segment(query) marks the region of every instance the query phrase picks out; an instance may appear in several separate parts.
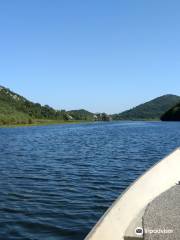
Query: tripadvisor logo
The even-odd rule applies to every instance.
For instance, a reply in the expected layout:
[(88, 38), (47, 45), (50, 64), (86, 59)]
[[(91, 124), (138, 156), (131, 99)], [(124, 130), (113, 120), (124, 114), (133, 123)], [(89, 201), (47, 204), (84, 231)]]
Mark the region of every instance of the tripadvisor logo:
[(138, 226), (135, 230), (135, 234), (139, 236), (142, 236), (143, 234), (143, 228), (139, 227)]

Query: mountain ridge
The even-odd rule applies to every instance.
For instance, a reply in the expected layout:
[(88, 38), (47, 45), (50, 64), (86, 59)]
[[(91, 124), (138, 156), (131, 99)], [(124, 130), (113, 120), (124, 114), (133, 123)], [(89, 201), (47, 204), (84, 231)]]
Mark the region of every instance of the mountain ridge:
[(114, 120), (140, 120), (149, 119), (153, 120), (157, 119), (159, 120), (163, 114), (178, 103), (180, 102), (180, 96), (179, 96), (172, 94), (166, 94), (161, 96), (160, 96), (144, 103), (137, 106), (128, 110), (122, 112), (118, 114), (114, 114), (112, 115)]
[(40, 122), (40, 123), (50, 121), (63, 122), (70, 121), (99, 121), (120, 120), (160, 120), (161, 116), (170, 109), (179, 103), (180, 103), (180, 97), (172, 94), (168, 94), (161, 96), (139, 105), (133, 108), (118, 114), (109, 115), (105, 113), (93, 113), (84, 109), (65, 111), (67, 110), (57, 110), (47, 105), (42, 105), (38, 103), (35, 103), (16, 93), (5, 87), (0, 85), (0, 125), (19, 124), (30, 124)]
[(91, 121), (95, 120), (97, 121), (104, 120), (108, 120), (107, 114), (96, 116), (95, 114), (88, 111), (84, 109), (65, 111), (67, 110), (57, 110), (47, 105), (42, 105), (38, 103), (35, 103), (31, 101), (5, 87), (0, 86), (0, 125), (7, 124), (28, 124), (40, 122), (40, 123), (50, 121), (60, 122), (75, 121)]

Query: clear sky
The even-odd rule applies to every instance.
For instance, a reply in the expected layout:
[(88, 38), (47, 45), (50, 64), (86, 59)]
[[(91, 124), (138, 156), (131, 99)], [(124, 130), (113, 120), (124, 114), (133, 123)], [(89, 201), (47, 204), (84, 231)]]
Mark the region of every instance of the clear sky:
[(104, 112), (112, 113), (121, 111), (158, 96), (170, 93), (180, 95), (180, 0), (159, 0), (0, 0), (0, 84), (10, 88), (33, 101), (47, 104), (59, 109), (78, 109), (83, 108), (95, 112)]

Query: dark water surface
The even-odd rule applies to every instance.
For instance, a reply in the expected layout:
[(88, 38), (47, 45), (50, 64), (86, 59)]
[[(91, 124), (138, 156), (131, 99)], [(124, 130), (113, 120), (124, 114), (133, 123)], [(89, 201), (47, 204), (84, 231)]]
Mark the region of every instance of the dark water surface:
[(82, 240), (99, 218), (122, 191), (135, 179), (147, 169), (160, 159), (180, 145), (180, 123), (142, 122), (116, 122), (112, 123), (103, 123), (60, 125), (38, 127), (0, 128), (0, 240), (12, 239), (33, 240)]

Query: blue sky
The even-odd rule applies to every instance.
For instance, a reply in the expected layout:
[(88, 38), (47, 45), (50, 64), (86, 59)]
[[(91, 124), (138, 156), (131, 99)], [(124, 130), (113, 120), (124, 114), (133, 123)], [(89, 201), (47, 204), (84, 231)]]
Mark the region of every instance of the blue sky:
[(48, 104), (59, 109), (78, 109), (83, 108), (95, 112), (100, 112), (104, 111), (109, 113), (120, 112), (133, 106), (161, 95), (170, 93), (180, 95), (180, 1), (176, 0), (171, 1), (167, 0), (107, 0), (27, 0), (1, 0), (0, 5), (0, 84), (10, 88), (33, 101)]

